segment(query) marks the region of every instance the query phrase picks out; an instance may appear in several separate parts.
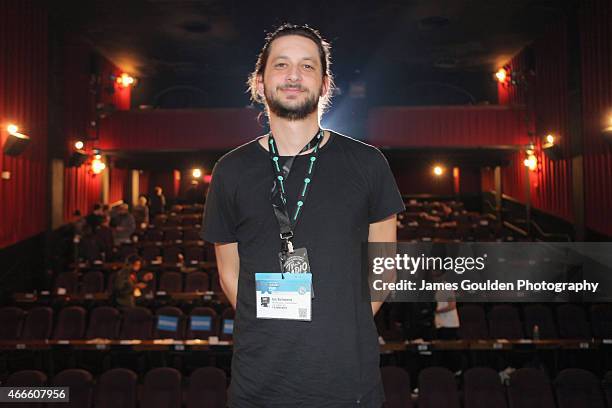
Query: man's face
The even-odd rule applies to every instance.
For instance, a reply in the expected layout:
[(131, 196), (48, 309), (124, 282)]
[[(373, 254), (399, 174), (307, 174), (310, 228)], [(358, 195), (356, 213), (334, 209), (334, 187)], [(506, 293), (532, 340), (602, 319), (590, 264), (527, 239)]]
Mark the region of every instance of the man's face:
[(142, 268), (142, 264), (141, 261), (137, 260), (133, 262), (132, 267), (132, 271), (134, 272), (138, 272)]
[(326, 94), (329, 88), (329, 81), (327, 77), (323, 78), (322, 68), (317, 45), (310, 39), (295, 35), (290, 35), (278, 38), (272, 42), (264, 74), (258, 78), (258, 92), (264, 96), (269, 110), (277, 116), (291, 120), (300, 120), (317, 111), (320, 97)]

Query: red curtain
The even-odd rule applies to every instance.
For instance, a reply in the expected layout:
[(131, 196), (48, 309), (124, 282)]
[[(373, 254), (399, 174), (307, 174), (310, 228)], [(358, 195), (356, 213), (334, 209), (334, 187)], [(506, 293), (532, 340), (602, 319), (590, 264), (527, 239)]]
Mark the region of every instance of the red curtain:
[(139, 174), (139, 194), (141, 194), (148, 195), (150, 187), (150, 171), (142, 170), (141, 170)]
[[(522, 105), (527, 107), (527, 117), (530, 124), (528, 129), (534, 133), (533, 140), (537, 146), (536, 155), (539, 164), (538, 169), (527, 176), (523, 162), (526, 157), (524, 152), (514, 153), (510, 165), (502, 170), (503, 193), (523, 202), (527, 200), (526, 183), (530, 183), (530, 198), (534, 207), (571, 221), (573, 217), (571, 190), (572, 180), (569, 146), (567, 70), (568, 66), (567, 43), (567, 27), (564, 20), (548, 27), (542, 36), (535, 41), (530, 48), (526, 48), (508, 63), (511, 72), (522, 73), (518, 76), (524, 80), (516, 86), (506, 85), (498, 85), (499, 104)], [(542, 140), (549, 133), (554, 134), (566, 158), (554, 161), (550, 160), (541, 150)], [(535, 66), (530, 66), (530, 52), (534, 52)]]
[(524, 114), (523, 110), (500, 106), (470, 107), (464, 106), (450, 107), (384, 107), (371, 110), (368, 116), (368, 142), (378, 146), (393, 147), (469, 147), (492, 146), (506, 146), (526, 143), (526, 131), (523, 118)]
[(64, 175), (64, 219), (66, 223), (71, 219), (74, 211), (79, 210), (82, 215), (88, 214), (92, 210), (94, 203), (101, 203), (101, 175), (94, 175), (88, 170), (87, 166), (84, 165), (78, 168), (70, 167), (65, 168)]
[(128, 173), (129, 173), (127, 169), (117, 168), (114, 167), (110, 169), (109, 203), (111, 204), (116, 202), (120, 200), (128, 201), (125, 195), (127, 184), (129, 181)]
[(0, 4), (0, 149), (4, 147), (8, 136), (5, 130), (8, 123), (16, 123), (32, 140), (23, 155), (11, 158), (0, 151), (0, 170), (10, 172), (10, 180), (0, 179), (0, 248), (5, 247), (44, 231), (47, 227), (48, 219), (48, 195), (47, 191), (48, 175), (47, 153), (48, 41), (47, 37), (48, 21), (47, 11), (40, 6), (38, 2), (27, 0), (4, 0)]
[(204, 110), (162, 110), (117, 112), (102, 121), (100, 132), (101, 136), (100, 145), (103, 149), (114, 150), (140, 150), (183, 149), (200, 149), (221, 150), (230, 149), (247, 142), (263, 133), (263, 127), (258, 124), (258, 111), (253, 109), (208, 109)]
[(486, 167), (481, 169), (481, 189), (483, 192), (487, 192), (495, 190), (495, 180), (494, 173), (495, 175), (494, 169), (490, 167)]
[(585, 222), (587, 227), (604, 234), (612, 235), (612, 218), (609, 211), (612, 206), (612, 149), (609, 144), (604, 143), (601, 133), (602, 128), (612, 125), (612, 23), (612, 2), (608, 0), (593, 0), (581, 3), (580, 27), (583, 127), (584, 154), (585, 204)]

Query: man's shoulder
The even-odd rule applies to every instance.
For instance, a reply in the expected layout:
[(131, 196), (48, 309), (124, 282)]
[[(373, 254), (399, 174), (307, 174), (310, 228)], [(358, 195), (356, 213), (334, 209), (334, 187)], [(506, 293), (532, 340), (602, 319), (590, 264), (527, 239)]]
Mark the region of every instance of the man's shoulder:
[(333, 134), (335, 139), (333, 143), (337, 144), (338, 148), (345, 153), (352, 154), (360, 160), (364, 160), (364, 163), (375, 162), (384, 157), (380, 149), (363, 141), (351, 137), (337, 132), (329, 130)]
[(218, 169), (229, 169), (237, 167), (242, 165), (249, 160), (252, 159), (253, 155), (257, 153), (259, 137), (253, 140), (235, 148), (225, 154), (218, 160), (216, 165)]

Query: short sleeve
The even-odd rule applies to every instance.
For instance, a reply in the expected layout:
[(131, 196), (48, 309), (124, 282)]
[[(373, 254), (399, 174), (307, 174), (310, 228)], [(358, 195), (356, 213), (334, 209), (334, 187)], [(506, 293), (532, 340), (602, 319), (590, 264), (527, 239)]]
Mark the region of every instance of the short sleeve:
[(225, 175), (221, 166), (221, 161), (214, 166), (210, 187), (206, 199), (204, 210), (201, 234), (203, 240), (214, 243), (224, 243), (237, 242), (236, 234), (235, 217), (233, 213), (234, 206), (225, 186)]
[(373, 158), (373, 162), (368, 173), (370, 190), (369, 199), (369, 208), (368, 213), (369, 223), (374, 223), (385, 219), (392, 215), (405, 211), (405, 206), (394, 177), (387, 161), (383, 154), (377, 149), (375, 149), (375, 154)]

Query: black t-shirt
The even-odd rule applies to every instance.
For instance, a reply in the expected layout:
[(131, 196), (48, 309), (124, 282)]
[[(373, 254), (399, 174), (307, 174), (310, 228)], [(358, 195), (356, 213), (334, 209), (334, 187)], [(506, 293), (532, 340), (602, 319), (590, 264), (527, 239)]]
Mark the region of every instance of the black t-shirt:
[[(379, 408), (384, 400), (379, 368), (379, 347), (369, 299), (362, 292), (361, 245), (368, 240), (369, 225), (404, 210), (404, 205), (386, 159), (378, 149), (345, 136), (330, 132), (331, 138), (321, 147), (309, 193), (294, 233), (294, 248), (307, 247), (313, 277), (312, 322), (256, 318), (255, 272), (280, 272), (278, 253), (281, 247), (278, 224), (269, 198), (274, 176), (268, 152), (255, 140), (232, 151), (220, 159), (215, 167), (204, 213), (202, 237), (207, 241), (221, 243), (238, 242), (240, 265), (235, 323), (230, 400), (231, 407), (372, 407)], [(289, 214), (293, 212), (308, 160), (306, 155), (296, 157), (286, 183)]]

